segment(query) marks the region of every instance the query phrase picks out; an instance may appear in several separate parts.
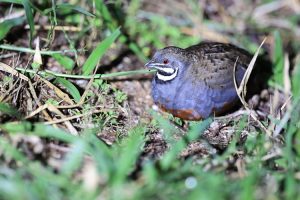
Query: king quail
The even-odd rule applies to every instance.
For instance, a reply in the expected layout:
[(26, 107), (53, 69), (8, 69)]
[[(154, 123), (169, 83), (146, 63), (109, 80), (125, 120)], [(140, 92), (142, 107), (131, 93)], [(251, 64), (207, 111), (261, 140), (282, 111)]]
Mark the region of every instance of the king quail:
[(235, 88), (233, 75), (235, 62), (236, 63), (235, 76), (238, 85), (240, 84), (247, 67), (250, 62), (252, 57), (248, 52), (233, 45), (214, 42), (204, 42), (184, 49), (172, 46), (167, 47), (156, 52), (153, 57), (145, 66), (158, 69), (152, 81), (152, 96), (154, 101), (161, 109), (170, 113), (179, 118), (192, 121), (203, 119), (213, 115), (219, 115), (227, 111), (235, 105), (238, 101), (238, 97)]

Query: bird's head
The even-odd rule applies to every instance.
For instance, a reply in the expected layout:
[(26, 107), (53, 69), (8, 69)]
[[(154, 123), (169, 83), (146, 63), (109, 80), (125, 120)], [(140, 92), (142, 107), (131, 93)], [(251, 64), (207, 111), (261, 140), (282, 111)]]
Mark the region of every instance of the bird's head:
[(153, 68), (157, 69), (156, 77), (161, 81), (165, 82), (172, 81), (172, 80), (177, 78), (184, 70), (184, 69), (187, 65), (187, 61), (188, 61), (185, 54), (185, 50), (177, 47), (170, 46), (163, 49), (157, 51), (149, 62), (145, 64), (146, 67)]

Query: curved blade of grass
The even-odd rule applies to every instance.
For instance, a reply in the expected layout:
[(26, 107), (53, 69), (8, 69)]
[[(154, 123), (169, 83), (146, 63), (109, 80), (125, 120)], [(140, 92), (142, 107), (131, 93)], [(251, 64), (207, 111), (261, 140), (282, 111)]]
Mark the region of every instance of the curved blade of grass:
[(12, 27), (17, 26), (23, 23), (25, 19), (24, 17), (18, 17), (20, 18), (16, 18), (3, 21), (5, 22), (0, 23), (0, 42), (4, 37), (5, 39), (5, 37)]
[(1, 112), (9, 115), (11, 115), (9, 116), (20, 118), (21, 116), (19, 112), (14, 108), (10, 106), (9, 105), (4, 103), (0, 103), (0, 114)]
[(54, 128), (53, 126), (42, 124), (44, 123), (32, 123), (25, 121), (21, 122), (9, 122), (2, 124), (0, 124), (0, 129), (4, 130), (9, 133), (12, 134), (20, 133), (29, 134), (33, 134), (37, 136), (49, 138), (53, 138), (67, 143), (71, 143), (77, 140), (78, 139), (77, 137), (70, 134), (69, 134), (61, 129), (58, 128)]
[(25, 122), (9, 122), (2, 124), (0, 124), (0, 128), (3, 130), (7, 131), (7, 132), (12, 134), (17, 133), (25, 133), (31, 131), (32, 127), (32, 124), (29, 122), (23, 121)]
[[(212, 118), (208, 118), (204, 120), (204, 121), (192, 123), (192, 124), (191, 128), (186, 136), (177, 141), (173, 141), (171, 144), (170, 151), (166, 152), (162, 160), (161, 161), (161, 165), (163, 169), (167, 169), (168, 168), (177, 160), (178, 156), (178, 155), (187, 145), (187, 144), (201, 135), (204, 131), (212, 122)], [(168, 137), (172, 137), (171, 135)]]
[[(95, 17), (95, 15), (89, 12), (83, 8), (79, 6), (72, 5), (72, 4), (65, 3), (63, 4), (58, 4), (55, 6), (56, 10), (57, 13), (62, 14), (68, 13), (71, 10), (73, 10), (85, 15), (92, 17)], [(44, 14), (47, 15), (54, 10), (52, 9), (54, 8), (48, 8), (43, 11)]]
[(146, 62), (148, 59), (142, 52), (140, 48), (137, 44), (138, 43), (131, 42), (129, 45), (130, 50), (132, 50), (139, 58), (140, 59), (142, 60), (140, 61)]
[(146, 130), (144, 126), (137, 126), (130, 130), (128, 134), (128, 138), (121, 142), (125, 145), (121, 145), (120, 149), (117, 149), (117, 153), (119, 154), (116, 165), (118, 169), (114, 175), (113, 183), (116, 184), (121, 184), (125, 179), (133, 168), (133, 166), (137, 159), (139, 154), (141, 153), (141, 146), (143, 146), (144, 142), (143, 140), (144, 136)]
[(238, 56), (237, 58), (234, 67), (234, 71), (233, 75), (234, 85), (238, 96), (241, 102), (245, 108), (250, 114), (250, 115), (260, 126), (265, 132), (269, 136), (271, 136), (271, 133), (257, 117), (251, 110), (245, 100), (245, 98), (247, 90), (247, 86), (246, 86), (252, 71), (260, 50), (262, 46), (266, 40), (266, 38), (265, 38), (260, 45), (256, 51), (251, 61), (248, 66), (246, 71), (240, 84), (240, 86), (237, 86), (236, 77), (235, 79), (236, 64), (238, 60)]
[(68, 153), (66, 157), (63, 165), (61, 169), (61, 171), (64, 175), (69, 176), (71, 176), (75, 171), (79, 169), (82, 163), (82, 161), (84, 157), (86, 146), (85, 142), (82, 140), (78, 140), (74, 142), (72, 146), (72, 150)]
[[(20, 47), (12, 45), (2, 44), (4, 45), (0, 45), (0, 49), (3, 49), (8, 50), (21, 52), (30, 53), (34, 54), (36, 52), (35, 49)], [(61, 53), (59, 54), (69, 53), (73, 53), (78, 52), (85, 51), (84, 49), (80, 49), (76, 50), (66, 49), (68, 50), (52, 51), (42, 51), (41, 49), (40, 53), (43, 55), (51, 55)]]
[(33, 127), (32, 133), (38, 136), (43, 137), (50, 138), (54, 138), (61, 141), (68, 143), (72, 143), (79, 139), (78, 138), (78, 137), (71, 135), (73, 134), (68, 133), (61, 129), (53, 127), (53, 126), (42, 124), (44, 123), (34, 123), (34, 129)]
[(113, 159), (113, 154), (110, 148), (103, 142), (97, 138), (95, 130), (87, 129), (86, 128), (82, 134), (81, 134), (85, 139), (89, 145), (88, 144), (87, 148), (90, 153), (90, 157), (91, 155), (95, 161), (97, 165), (97, 168), (99, 172), (107, 175), (107, 177), (111, 177), (115, 172), (115, 163)]
[(108, 9), (104, 1), (102, 0), (95, 0), (94, 2), (96, 7), (96, 11), (97, 9), (98, 13), (96, 13), (101, 15), (101, 18), (103, 18), (105, 23), (108, 27), (110, 30), (114, 30), (117, 27), (115, 22)]
[(74, 60), (70, 58), (67, 56), (66, 56), (59, 54), (54, 54), (52, 55), (51, 55), (55, 60), (61, 64), (64, 68), (68, 70), (72, 70), (75, 64)]
[(1, 138), (0, 143), (1, 148), (1, 152), (2, 152), (6, 155), (11, 156), (12, 158), (24, 163), (28, 163), (28, 159), (24, 156), (24, 154), (19, 151), (12, 145), (10, 141), (7, 141), (9, 140), (5, 138)]
[(22, 4), (22, 0), (0, 0), (0, 2), (12, 3), (17, 4)]
[(84, 64), (82, 70), (84, 75), (89, 75), (95, 68), (97, 64), (100, 60), (101, 58), (114, 41), (115, 41), (120, 34), (121, 33), (119, 28), (118, 28), (108, 37), (97, 45)]
[(91, 17), (95, 17), (95, 15), (89, 12), (82, 8), (82, 7), (69, 4), (65, 3), (66, 4), (60, 4), (56, 5), (57, 9), (65, 10), (67, 9), (76, 11), (83, 14)]
[(77, 88), (69, 81), (63, 78), (58, 78), (60, 77), (56, 78), (55, 82), (59, 83), (65, 87), (70, 93), (74, 99), (77, 103), (80, 101), (80, 97), (81, 97), (79, 92)]
[(31, 42), (33, 37), (34, 31), (34, 20), (32, 11), (31, 6), (29, 0), (22, 0), (22, 4), (25, 10), (26, 17), (30, 28), (30, 45), (31, 47)]
[(276, 30), (273, 34), (275, 42), (275, 44), (272, 57), (272, 61), (274, 65), (273, 75), (273, 79), (274, 83), (278, 85), (283, 86), (283, 78), (284, 60), (284, 56), (282, 40), (280, 33), (277, 31)]
[(300, 77), (299, 79), (300, 75), (300, 57), (299, 55), (296, 59), (293, 71), (292, 82), (292, 93), (294, 97), (300, 97), (300, 89), (299, 91), (300, 85)]

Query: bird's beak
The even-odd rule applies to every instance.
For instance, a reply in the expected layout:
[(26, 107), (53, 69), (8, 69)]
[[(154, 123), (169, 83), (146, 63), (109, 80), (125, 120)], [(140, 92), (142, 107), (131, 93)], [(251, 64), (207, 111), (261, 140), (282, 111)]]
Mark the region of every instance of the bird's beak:
[(155, 61), (150, 60), (149, 62), (145, 64), (145, 67), (147, 67), (151, 69), (155, 69), (162, 72), (169, 74), (173, 74), (175, 71), (176, 70), (172, 68), (165, 64), (155, 62)]
[(160, 69), (163, 67), (166, 67), (166, 65), (161, 63), (158, 63), (152, 60), (149, 61), (149, 62), (145, 64), (145, 67), (153, 68)]
[(151, 60), (145, 64), (145, 67), (153, 68), (153, 67), (157, 66), (158, 63), (155, 63), (155, 62)]

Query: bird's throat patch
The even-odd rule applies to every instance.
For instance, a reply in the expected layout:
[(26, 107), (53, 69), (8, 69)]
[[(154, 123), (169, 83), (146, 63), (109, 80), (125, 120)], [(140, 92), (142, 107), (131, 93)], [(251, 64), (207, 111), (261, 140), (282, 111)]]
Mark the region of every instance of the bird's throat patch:
[(172, 80), (176, 77), (178, 72), (178, 68), (174, 69), (170, 68), (166, 68), (164, 69), (158, 69), (157, 73), (156, 74), (157, 78), (162, 81), (168, 81)]

